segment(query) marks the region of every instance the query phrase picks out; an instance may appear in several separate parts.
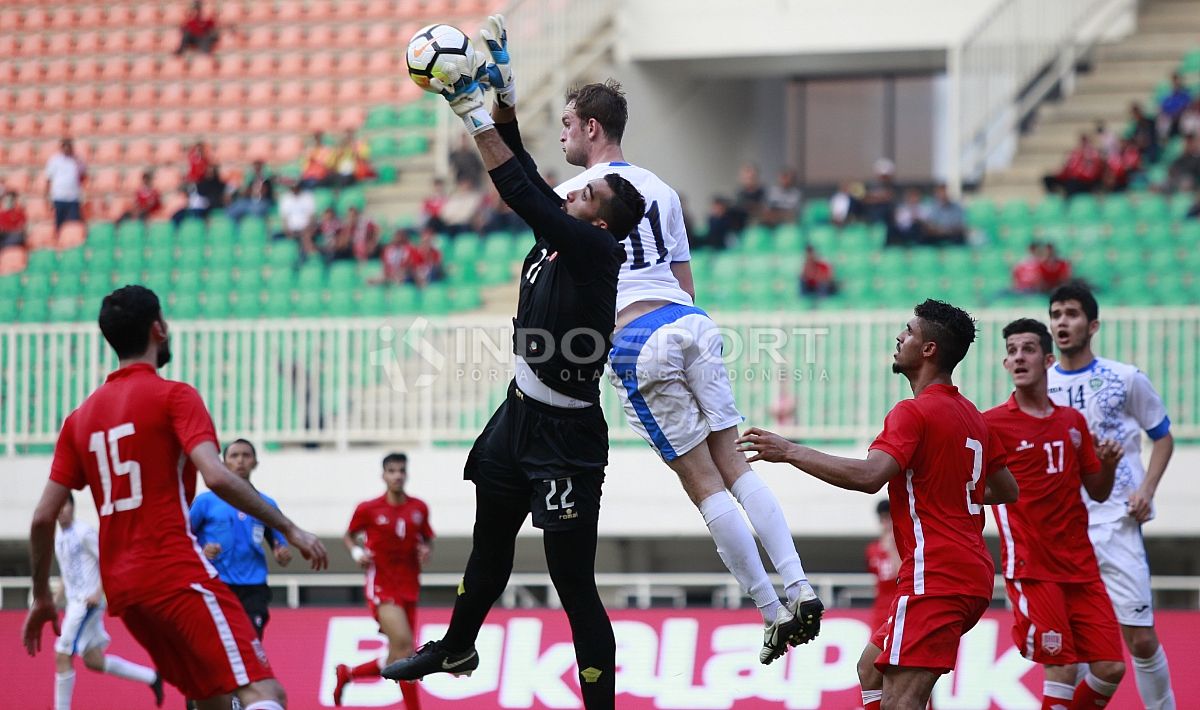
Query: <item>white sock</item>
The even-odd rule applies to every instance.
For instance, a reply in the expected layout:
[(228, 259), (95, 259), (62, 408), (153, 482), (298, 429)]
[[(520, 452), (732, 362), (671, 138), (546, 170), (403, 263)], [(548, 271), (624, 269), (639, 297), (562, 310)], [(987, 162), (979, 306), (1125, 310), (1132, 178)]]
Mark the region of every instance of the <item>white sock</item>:
[(741, 475), (731, 488), (732, 493), (743, 508), (775, 569), (781, 576), (789, 603), (800, 596), (802, 587), (807, 581), (804, 570), (788, 525), (777, 499), (771, 490), (754, 471), (750, 470)]
[(716, 545), (718, 554), (725, 565), (756, 604), (766, 623), (773, 623), (781, 605), (764, 567), (754, 538), (727, 492), (723, 490), (701, 501), (698, 507)]
[(65, 673), (56, 673), (55, 692), (55, 710), (70, 710), (75, 678), (75, 674), (73, 670)]
[(1089, 671), (1085, 677), (1084, 682), (1094, 691), (1098, 694), (1108, 697), (1112, 697), (1115, 693), (1118, 687), (1117, 683), (1114, 683), (1103, 680), (1094, 675)]
[(284, 710), (283, 706), (273, 700), (262, 700), (245, 706), (244, 710)]
[(878, 702), (882, 700), (883, 693), (882, 689), (866, 690), (861, 690), (861, 695), (862, 703), (864, 707), (869, 703), (874, 702)]
[(103, 672), (124, 679), (148, 685), (153, 683), (156, 677), (156, 672), (152, 669), (126, 660), (118, 656), (105, 655)]
[(1056, 710), (1068, 710), (1074, 695), (1075, 687), (1069, 684), (1050, 681), (1044, 681), (1043, 686), (1043, 697), (1065, 701), (1054, 706)]
[(1172, 688), (1167, 658), (1163, 647), (1159, 646), (1154, 655), (1148, 658), (1133, 657), (1136, 683), (1140, 697), (1148, 710), (1175, 710), (1176, 706)]

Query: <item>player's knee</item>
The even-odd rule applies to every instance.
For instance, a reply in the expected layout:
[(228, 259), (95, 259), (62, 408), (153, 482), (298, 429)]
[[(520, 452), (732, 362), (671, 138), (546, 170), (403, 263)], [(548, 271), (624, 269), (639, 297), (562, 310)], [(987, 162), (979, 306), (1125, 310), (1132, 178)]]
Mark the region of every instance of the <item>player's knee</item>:
[(1105, 661), (1090, 664), (1090, 669), (1093, 675), (1104, 681), (1115, 684), (1120, 682), (1125, 673), (1125, 663), (1116, 661)]
[(1135, 658), (1149, 658), (1155, 655), (1159, 647), (1159, 642), (1153, 628), (1137, 628), (1130, 636), (1128, 640), (1128, 644), (1130, 652)]
[(98, 649), (93, 649), (81, 654), (85, 667), (94, 671), (104, 671), (104, 654)]
[(899, 694), (885, 695), (881, 702), (880, 706), (881, 710), (920, 710), (925, 706), (910, 694)]
[(239, 693), (239, 699), (244, 707), (245, 706), (262, 701), (273, 701), (286, 708), (287, 704), (287, 696), (283, 687), (276, 679), (267, 679), (252, 683)]
[(875, 654), (870, 654), (864, 653), (860, 658), (857, 665), (857, 673), (861, 687), (868, 689), (876, 688), (880, 687), (880, 674), (874, 663), (875, 658)]

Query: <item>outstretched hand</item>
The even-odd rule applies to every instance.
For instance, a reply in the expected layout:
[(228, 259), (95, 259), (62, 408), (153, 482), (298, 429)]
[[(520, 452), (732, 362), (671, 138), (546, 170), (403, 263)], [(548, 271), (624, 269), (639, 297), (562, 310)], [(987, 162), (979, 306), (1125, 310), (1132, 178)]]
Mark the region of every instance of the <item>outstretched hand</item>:
[(33, 657), (41, 650), (41, 639), (43, 626), (50, 621), (55, 637), (60, 636), (61, 632), (57, 609), (51, 597), (40, 599), (35, 599), (28, 613), (23, 626), (23, 643), (28, 654)]
[(737, 441), (739, 450), (748, 453), (753, 453), (748, 462), (766, 461), (771, 462), (785, 462), (795, 444), (772, 432), (755, 427), (750, 427)]
[(516, 104), (516, 97), (514, 79), (511, 67), (511, 58), (508, 47), (508, 37), (503, 14), (496, 14), (488, 17), (480, 33), (492, 61), (485, 65), (485, 80), (496, 92), (496, 98), (499, 105), (504, 108), (513, 108)]
[(312, 569), (317, 570), (327, 569), (328, 564), (327, 551), (317, 536), (294, 526), (285, 536), (291, 546), (298, 550), (304, 559), (308, 560)]

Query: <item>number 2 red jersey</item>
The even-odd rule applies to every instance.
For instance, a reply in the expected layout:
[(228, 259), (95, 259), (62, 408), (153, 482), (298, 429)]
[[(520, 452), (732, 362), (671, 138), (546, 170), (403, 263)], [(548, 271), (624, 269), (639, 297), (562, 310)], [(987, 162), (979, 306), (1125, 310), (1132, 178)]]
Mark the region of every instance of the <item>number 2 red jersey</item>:
[(1021, 411), (1013, 396), (1007, 402), (987, 411), (984, 416), (990, 428), (1000, 436), (1008, 452), (1008, 464), (1021, 490), (1017, 503), (992, 507), (1001, 535), (1001, 566), (1003, 575), (1009, 579), (1030, 579), (1061, 582), (1085, 582), (1099, 579), (1099, 569), (1088, 533), (1088, 511), (1080, 495), (1082, 476), (1099, 473), (1100, 466), (1084, 414), (1070, 407), (1054, 406), (1051, 416), (1038, 418)]
[(417, 601), (419, 594), (419, 573), (418, 544), (433, 540), (434, 534), (430, 525), (427, 505), (419, 499), (409, 496), (399, 505), (390, 504), (386, 495), (360, 503), (353, 514), (348, 530), (351, 536), (365, 535), (365, 546), (372, 553), (373, 563), (368, 570), (368, 587), (380, 590), (378, 595), (384, 600), (394, 596), (393, 601)]
[(76, 490), (89, 487), (100, 515), (100, 572), (112, 614), (119, 615), (126, 606), (217, 576), (214, 568), (205, 560), (190, 531), (187, 509), (195, 493), (196, 471), (186, 456), (197, 444), (218, 441), (211, 418), (196, 389), (184, 383), (162, 379), (150, 364), (139, 363), (117, 370), (64, 421), (56, 446), (49, 479)]
[(983, 541), (983, 503), (986, 475), (1005, 467), (1005, 452), (999, 440), (989, 429), (978, 409), (952, 385), (935, 384), (925, 387), (917, 397), (899, 402), (886, 417), (883, 431), (869, 448), (885, 452), (898, 462), (901, 472), (888, 483), (895, 539), (901, 562), (898, 585), (898, 595), (966, 595), (991, 598), (995, 568)]

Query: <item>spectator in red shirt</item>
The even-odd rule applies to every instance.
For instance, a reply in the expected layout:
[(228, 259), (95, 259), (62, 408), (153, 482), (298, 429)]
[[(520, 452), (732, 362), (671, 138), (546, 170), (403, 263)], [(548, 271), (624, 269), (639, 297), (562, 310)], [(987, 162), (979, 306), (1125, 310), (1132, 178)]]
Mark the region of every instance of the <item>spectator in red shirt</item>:
[(1108, 154), (1105, 159), (1104, 186), (1108, 192), (1124, 192), (1128, 187), (1130, 178), (1141, 169), (1141, 153), (1133, 139), (1123, 139), (1118, 149)]
[(1080, 193), (1093, 191), (1101, 181), (1104, 168), (1104, 160), (1092, 144), (1090, 136), (1085, 133), (1080, 135), (1078, 147), (1069, 154), (1063, 167), (1057, 174), (1043, 176), (1043, 182), (1047, 192), (1058, 192), (1070, 196)]
[(416, 249), (419, 259), (414, 269), (414, 279), (420, 287), (444, 279), (443, 259), (442, 254), (435, 243), (436, 233), (432, 228), (427, 226), (422, 230), (419, 243)]
[(832, 266), (818, 255), (812, 245), (806, 245), (805, 250), (805, 260), (800, 276), (800, 289), (802, 295), (821, 297), (836, 294), (837, 287), (834, 279)]
[(423, 200), (421, 208), (422, 216), (424, 224), (433, 224), (436, 230), (441, 224), (441, 210), (447, 199), (446, 182), (443, 178), (435, 178), (433, 182), (433, 192)]
[(418, 266), (421, 258), (421, 254), (411, 241), (411, 230), (404, 228), (397, 228), (394, 233), (392, 239), (382, 250), (382, 261), (384, 270), (382, 276), (369, 282), (375, 284), (403, 285), (413, 280), (413, 273), (414, 267)]
[(0, 211), (0, 248), (25, 245), (26, 237), (27, 217), (24, 209), (19, 203), (16, 192), (7, 192), (3, 197), (3, 207)]
[(1012, 290), (1017, 293), (1024, 294), (1032, 294), (1044, 291), (1042, 277), (1043, 244), (1035, 241), (1030, 243), (1028, 255), (1016, 264), (1012, 271)]
[(215, 17), (211, 14), (205, 16), (201, 0), (195, 0), (192, 5), (181, 27), (181, 42), (175, 54), (181, 54), (189, 50), (196, 50), (207, 54), (211, 53), (219, 37)]
[(1059, 257), (1053, 244), (1048, 243), (1044, 246), (1043, 257), (1040, 265), (1042, 285), (1044, 292), (1048, 293), (1070, 280), (1072, 271), (1071, 263), (1067, 260)]
[(161, 194), (153, 187), (153, 172), (148, 170), (142, 174), (142, 183), (135, 192), (131, 209), (122, 214), (117, 220), (118, 224), (129, 219), (136, 219), (144, 221), (152, 216), (162, 208)]
[(312, 145), (307, 153), (302, 171), (300, 184), (302, 189), (306, 190), (331, 184), (331, 173), (332, 151), (325, 145), (323, 132), (317, 131), (312, 134)]
[(188, 164), (186, 178), (185, 182), (199, 182), (204, 176), (212, 162), (211, 158), (207, 145), (202, 141), (198, 141), (189, 148), (186, 156)]

